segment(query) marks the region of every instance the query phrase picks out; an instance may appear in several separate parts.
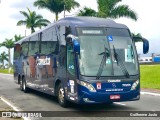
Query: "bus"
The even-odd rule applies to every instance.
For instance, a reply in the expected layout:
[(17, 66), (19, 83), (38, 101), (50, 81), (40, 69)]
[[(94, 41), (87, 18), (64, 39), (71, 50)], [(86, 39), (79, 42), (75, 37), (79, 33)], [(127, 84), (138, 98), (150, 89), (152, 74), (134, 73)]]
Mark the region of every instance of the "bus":
[(134, 101), (140, 99), (140, 72), (135, 42), (139, 41), (143, 41), (143, 53), (146, 54), (149, 49), (149, 43), (147, 39), (140, 37), (133, 37), (129, 29), (126, 25), (120, 24), (110, 19), (93, 17), (66, 17), (26, 37), (15, 43), (14, 52), (14, 81), (19, 84), (22, 91), (27, 92), (32, 89), (58, 97), (58, 102), (62, 107), (66, 107), (70, 101), (79, 104), (111, 103), (125, 101)]

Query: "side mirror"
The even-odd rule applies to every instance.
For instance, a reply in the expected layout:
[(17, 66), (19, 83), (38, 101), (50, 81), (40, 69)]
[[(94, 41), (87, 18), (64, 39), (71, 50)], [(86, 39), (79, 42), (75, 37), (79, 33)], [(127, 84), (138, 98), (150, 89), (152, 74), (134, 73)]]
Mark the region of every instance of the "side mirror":
[(149, 50), (149, 41), (147, 39), (140, 37), (133, 37), (134, 42), (143, 42), (143, 54), (147, 54)]
[(69, 34), (66, 38), (66, 42), (70, 44), (73, 44), (73, 48), (74, 52), (80, 54), (80, 44), (77, 37), (74, 36), (70, 34), (70, 36)]
[(76, 39), (74, 39), (73, 42), (73, 48), (75, 53), (76, 51), (76, 53), (80, 54), (80, 44), (78, 40)]
[(147, 41), (144, 37), (143, 40), (143, 53), (146, 54), (148, 53), (149, 49), (149, 44), (148, 39)]

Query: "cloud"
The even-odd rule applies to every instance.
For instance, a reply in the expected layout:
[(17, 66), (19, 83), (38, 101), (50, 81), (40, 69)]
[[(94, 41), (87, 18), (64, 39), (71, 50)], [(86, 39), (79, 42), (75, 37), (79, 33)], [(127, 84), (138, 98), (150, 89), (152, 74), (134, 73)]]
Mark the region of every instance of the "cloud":
[(25, 17), (21, 14), (20, 13), (19, 11), (18, 13), (12, 14), (9, 16), (9, 18), (17, 20), (18, 23), (19, 20), (23, 20), (24, 18)]
[(35, 0), (30, 0), (26, 1), (22, 0), (19, 0), (19, 2), (16, 2), (16, 1), (11, 4), (10, 7), (12, 8), (19, 9), (23, 9), (27, 7), (31, 8), (29, 9), (34, 9), (35, 7), (34, 8), (33, 4)]

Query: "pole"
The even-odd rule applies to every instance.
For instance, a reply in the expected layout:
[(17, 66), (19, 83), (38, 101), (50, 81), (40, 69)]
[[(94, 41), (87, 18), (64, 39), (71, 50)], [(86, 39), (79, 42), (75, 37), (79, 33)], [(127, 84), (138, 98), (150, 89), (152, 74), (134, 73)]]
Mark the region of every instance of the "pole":
[(25, 31), (25, 38), (26, 36), (26, 29)]
[(65, 4), (64, 6), (64, 19), (65, 17)]

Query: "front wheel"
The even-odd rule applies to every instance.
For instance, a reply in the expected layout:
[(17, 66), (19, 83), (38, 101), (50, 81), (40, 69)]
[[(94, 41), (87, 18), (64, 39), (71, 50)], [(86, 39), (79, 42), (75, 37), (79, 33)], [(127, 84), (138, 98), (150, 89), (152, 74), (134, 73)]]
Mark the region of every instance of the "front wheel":
[(61, 83), (58, 85), (57, 93), (58, 91), (57, 96), (58, 94), (58, 100), (59, 104), (63, 107), (67, 107), (68, 105), (68, 101), (66, 100), (65, 93), (64, 89)]

